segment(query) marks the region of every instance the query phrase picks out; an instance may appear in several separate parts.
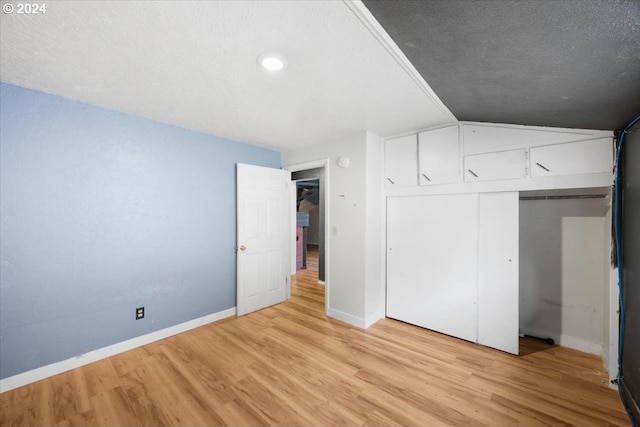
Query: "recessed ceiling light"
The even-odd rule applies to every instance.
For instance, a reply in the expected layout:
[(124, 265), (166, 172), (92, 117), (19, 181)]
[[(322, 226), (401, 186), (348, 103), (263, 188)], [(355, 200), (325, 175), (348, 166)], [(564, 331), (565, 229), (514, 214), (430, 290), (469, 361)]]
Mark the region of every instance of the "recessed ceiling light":
[(287, 65), (287, 61), (285, 57), (279, 54), (275, 53), (264, 53), (257, 58), (258, 63), (264, 68), (271, 71), (278, 71), (284, 69)]

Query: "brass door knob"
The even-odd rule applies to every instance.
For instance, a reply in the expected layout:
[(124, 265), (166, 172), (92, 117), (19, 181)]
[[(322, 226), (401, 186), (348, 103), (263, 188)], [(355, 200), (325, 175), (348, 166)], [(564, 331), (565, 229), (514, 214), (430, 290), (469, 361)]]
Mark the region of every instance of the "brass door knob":
[(246, 251), (246, 247), (245, 245), (241, 245), (239, 249), (243, 252)]

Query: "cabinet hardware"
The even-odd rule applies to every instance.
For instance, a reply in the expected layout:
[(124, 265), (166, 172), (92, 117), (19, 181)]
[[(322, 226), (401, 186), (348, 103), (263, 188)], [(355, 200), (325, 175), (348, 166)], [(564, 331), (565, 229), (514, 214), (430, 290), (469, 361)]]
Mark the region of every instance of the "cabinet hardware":
[(390, 183), (395, 185), (395, 183), (391, 178), (387, 178), (387, 179)]
[(429, 177), (425, 174), (423, 173), (422, 175), (426, 180), (430, 182), (431, 181)]
[(474, 176), (474, 177), (478, 178), (478, 175), (475, 173), (470, 169), (468, 169), (468, 172)]
[(548, 172), (550, 172), (550, 170), (544, 166), (537, 162), (536, 161), (536, 165), (543, 169), (544, 170)]

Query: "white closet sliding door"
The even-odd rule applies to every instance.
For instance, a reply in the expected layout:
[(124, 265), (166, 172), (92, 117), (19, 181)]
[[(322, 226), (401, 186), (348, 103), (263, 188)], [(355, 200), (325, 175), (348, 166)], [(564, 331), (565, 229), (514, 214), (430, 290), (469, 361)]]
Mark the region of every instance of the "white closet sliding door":
[(387, 198), (387, 317), (392, 318), (518, 355), (519, 255), (519, 196), (517, 192), (503, 193), (393, 197)]
[(478, 216), (478, 194), (465, 195), (443, 195), (387, 198), (387, 316), (396, 319), (470, 341), (477, 341)]
[(519, 300), (519, 192), (489, 193), (479, 195), (479, 220), (478, 307), (478, 343), (514, 354), (518, 354)]

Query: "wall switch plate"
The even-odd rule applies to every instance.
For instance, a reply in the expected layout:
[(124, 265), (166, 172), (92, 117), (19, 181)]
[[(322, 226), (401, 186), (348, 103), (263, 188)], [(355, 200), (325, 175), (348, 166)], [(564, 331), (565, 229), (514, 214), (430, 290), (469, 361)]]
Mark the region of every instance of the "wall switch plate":
[(136, 308), (135, 317), (136, 320), (143, 319), (144, 317), (144, 307), (138, 307), (140, 308)]

